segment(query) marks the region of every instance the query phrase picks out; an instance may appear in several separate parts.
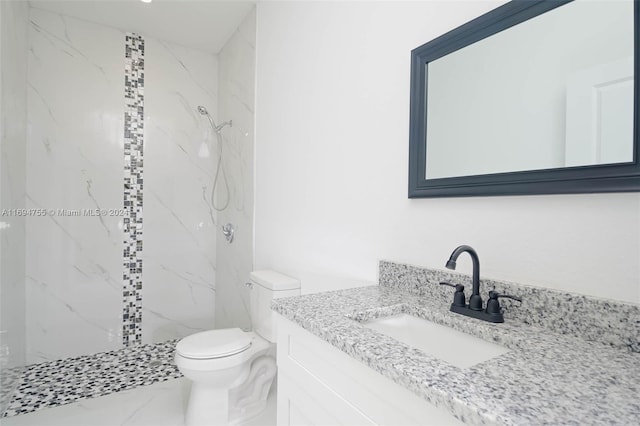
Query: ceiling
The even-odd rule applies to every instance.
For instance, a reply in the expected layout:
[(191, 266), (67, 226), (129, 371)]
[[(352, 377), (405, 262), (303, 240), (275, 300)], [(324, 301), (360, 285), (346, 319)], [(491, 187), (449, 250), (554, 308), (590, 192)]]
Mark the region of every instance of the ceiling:
[(235, 30), (255, 5), (254, 1), (185, 0), (154, 0), (150, 3), (144, 3), (139, 0), (85, 0), (81, 1), (29, 0), (31, 6), (105, 25), (126, 31), (135, 32), (143, 35), (177, 43), (194, 48), (217, 54)]

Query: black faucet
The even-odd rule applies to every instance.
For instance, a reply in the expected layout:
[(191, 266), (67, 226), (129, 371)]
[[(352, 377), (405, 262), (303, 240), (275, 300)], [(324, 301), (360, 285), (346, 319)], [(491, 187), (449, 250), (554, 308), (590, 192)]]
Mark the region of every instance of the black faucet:
[(472, 247), (465, 245), (461, 245), (454, 250), (446, 264), (446, 268), (453, 270), (456, 270), (456, 260), (463, 252), (467, 252), (471, 256), (473, 265), (472, 288), (472, 294), (469, 300), (469, 309), (480, 311), (483, 309), (483, 302), (479, 292), (480, 282), (480, 265), (479, 258), (476, 251)]
[(465, 301), (464, 286), (460, 284), (455, 285), (445, 282), (439, 284), (455, 287), (454, 301), (449, 309), (453, 312), (490, 322), (499, 323), (504, 322), (502, 310), (499, 304), (498, 298), (508, 298), (522, 302), (520, 298), (513, 296), (501, 294), (493, 290), (488, 293), (490, 297), (485, 310), (479, 289), (480, 285), (480, 269), (479, 258), (476, 251), (472, 247), (465, 245), (461, 245), (454, 250), (446, 264), (446, 268), (455, 270), (456, 266), (456, 260), (463, 252), (467, 252), (471, 256), (473, 265), (472, 288), (472, 294), (469, 299), (468, 306)]

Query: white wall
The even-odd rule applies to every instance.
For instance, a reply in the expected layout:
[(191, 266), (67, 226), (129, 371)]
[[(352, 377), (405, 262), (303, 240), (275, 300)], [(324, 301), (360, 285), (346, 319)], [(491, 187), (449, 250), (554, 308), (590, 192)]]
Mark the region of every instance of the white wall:
[(231, 204), (217, 215), (219, 226), (229, 223), (233, 224), (235, 231), (233, 243), (229, 244), (221, 231), (217, 235), (216, 311), (216, 328), (234, 327), (247, 328), (251, 327), (248, 309), (249, 303), (249, 290), (244, 284), (249, 281), (249, 275), (253, 268), (253, 219), (254, 125), (255, 91), (255, 38), (256, 18), (254, 9), (244, 20), (225, 45), (219, 54), (219, 115), (216, 119), (218, 124), (224, 121), (233, 120), (233, 126), (222, 129), (223, 143), (223, 164), (229, 187), (229, 194), (227, 195), (223, 181), (219, 180), (217, 191), (217, 206), (222, 207), (229, 195)]
[[(444, 269), (445, 262), (456, 245), (467, 243), (479, 250), (483, 276), (640, 303), (640, 194), (569, 195), (407, 200), (410, 50), (502, 3), (481, 1), (467, 2), (443, 2), (295, 2), (269, 2), (257, 4), (256, 171), (256, 205), (255, 268), (272, 268), (302, 279), (304, 293), (377, 281), (377, 261), (385, 259)], [(471, 261), (460, 259), (458, 271), (471, 272)]]
[[(25, 207), (24, 193), (25, 189), (26, 101), (27, 37), (28, 8), (26, 3), (3, 1), (0, 5), (0, 210), (9, 209), (20, 209)], [(25, 218), (9, 213), (0, 215), (0, 414), (4, 411), (17, 381), (19, 371), (25, 362), (25, 292), (24, 288), (25, 260)]]

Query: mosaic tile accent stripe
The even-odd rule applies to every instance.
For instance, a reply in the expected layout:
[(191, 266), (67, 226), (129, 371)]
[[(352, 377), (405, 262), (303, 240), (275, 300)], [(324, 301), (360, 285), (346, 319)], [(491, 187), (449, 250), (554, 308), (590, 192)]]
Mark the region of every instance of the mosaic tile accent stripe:
[(144, 41), (143, 37), (133, 33), (127, 33), (125, 41), (125, 105), (124, 128), (124, 207), (127, 213), (124, 219), (123, 287), (123, 343), (125, 347), (142, 342), (142, 242), (143, 210), (143, 169), (144, 135)]
[(174, 362), (175, 346), (179, 340), (171, 340), (166, 342), (143, 345), (90, 355), (35, 364), (27, 367), (18, 380), (17, 388), (5, 412), (2, 417), (10, 417), (67, 404), (82, 400), (108, 395), (113, 393), (168, 380), (183, 377)]

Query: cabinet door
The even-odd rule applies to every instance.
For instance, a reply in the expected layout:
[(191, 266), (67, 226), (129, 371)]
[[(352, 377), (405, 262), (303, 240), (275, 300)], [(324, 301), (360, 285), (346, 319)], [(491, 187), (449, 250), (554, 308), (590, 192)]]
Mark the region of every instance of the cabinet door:
[(437, 407), (303, 329), (277, 314), (278, 350), (278, 425), (340, 425), (462, 425), (460, 421), (447, 411)]
[(341, 397), (318, 381), (313, 379), (309, 376), (299, 376), (294, 380), (286, 374), (278, 374), (278, 391), (277, 424), (281, 426), (310, 426), (333, 425), (373, 425), (374, 423)]

